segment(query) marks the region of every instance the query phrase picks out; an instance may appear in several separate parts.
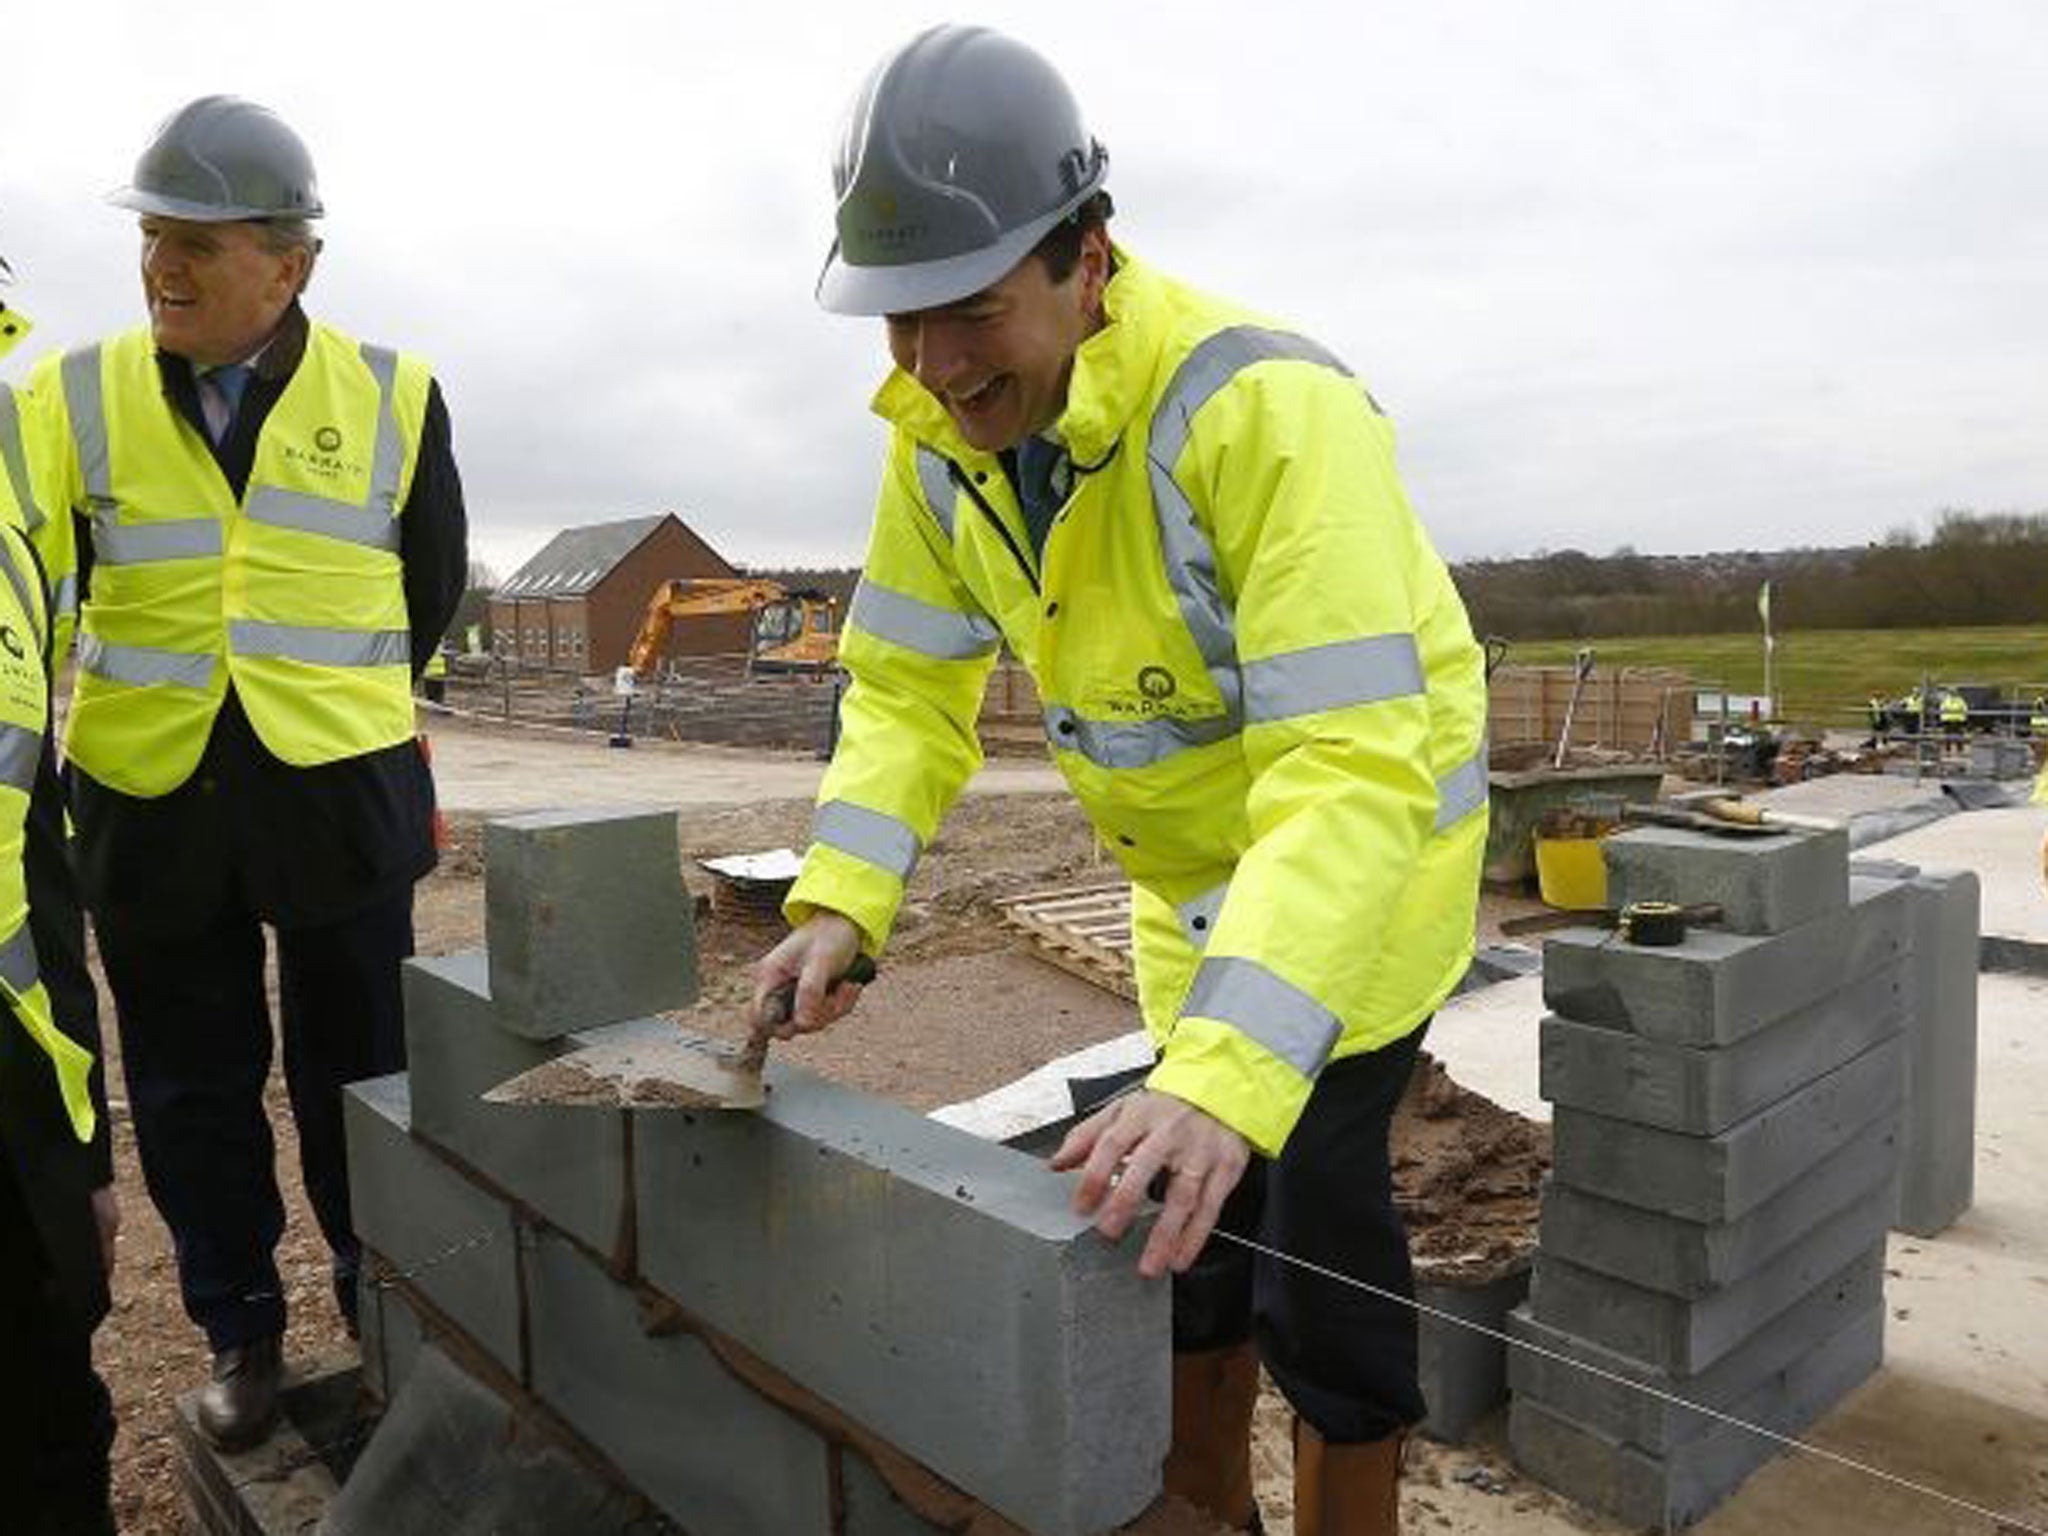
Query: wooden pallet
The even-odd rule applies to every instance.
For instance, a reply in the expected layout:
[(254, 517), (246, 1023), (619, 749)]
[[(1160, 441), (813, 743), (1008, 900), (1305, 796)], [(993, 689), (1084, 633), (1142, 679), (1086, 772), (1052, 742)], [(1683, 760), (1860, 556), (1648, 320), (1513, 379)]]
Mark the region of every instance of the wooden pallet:
[(1131, 903), (1129, 884), (1120, 881), (1036, 892), (999, 901), (1006, 922), (1023, 936), (1038, 957), (1080, 978), (1133, 1002), (1138, 998), (1132, 962)]

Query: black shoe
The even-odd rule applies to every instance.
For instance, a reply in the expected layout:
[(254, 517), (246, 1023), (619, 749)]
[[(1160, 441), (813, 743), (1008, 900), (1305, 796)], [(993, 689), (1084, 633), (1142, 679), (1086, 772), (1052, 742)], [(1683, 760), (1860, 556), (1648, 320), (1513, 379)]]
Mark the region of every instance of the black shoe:
[(266, 1440), (276, 1422), (283, 1369), (281, 1336), (271, 1336), (218, 1352), (214, 1357), (211, 1382), (201, 1391), (196, 1414), (199, 1432), (218, 1450), (229, 1452), (245, 1450)]

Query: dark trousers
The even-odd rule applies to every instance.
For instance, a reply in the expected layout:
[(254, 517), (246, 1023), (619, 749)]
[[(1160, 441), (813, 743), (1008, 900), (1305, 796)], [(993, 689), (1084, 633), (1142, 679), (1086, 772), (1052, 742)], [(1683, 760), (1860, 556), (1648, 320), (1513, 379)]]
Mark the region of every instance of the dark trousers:
[(115, 1432), (110, 1395), (91, 1363), (91, 1329), (77, 1310), (76, 1299), (62, 1296), (44, 1253), (43, 1241), (18, 1190), (10, 1159), (0, 1147), (0, 1501), (6, 1530), (33, 1536), (112, 1536), (109, 1453)]
[[(1253, 1339), (1269, 1374), (1297, 1413), (1331, 1444), (1375, 1441), (1422, 1419), (1426, 1411), (1417, 1376), (1417, 1325), (1413, 1309), (1213, 1236), (1193, 1266), (1173, 1281), (1174, 1348), (1179, 1351), (1214, 1350)], [(1397, 1043), (1326, 1066), (1278, 1159), (1254, 1158), (1222, 1210), (1217, 1227), (1342, 1275), (1356, 1278), (1403, 1298), (1414, 1297), (1407, 1236), (1393, 1201), (1388, 1146), (1390, 1123), (1413, 1069), (1426, 1025)]]
[[(185, 1309), (217, 1351), (283, 1332), (286, 1309), (273, 1256), (285, 1216), (273, 1169), (275, 1147), (261, 1098), (271, 1063), (272, 1028), (264, 984), (265, 929), (239, 902), (230, 900), (207, 912), (171, 916), (114, 909), (95, 914), (94, 925), (117, 1012), (137, 1144), (149, 1193), (174, 1237)], [(303, 1187), (333, 1254), (336, 1294), (346, 1312), (352, 1306), (358, 1250), (350, 1215), (341, 1096), (343, 1084), (400, 1070), (405, 1066), (400, 964), (412, 951), (412, 888), (337, 922), (277, 929), (284, 1073), (299, 1140)]]

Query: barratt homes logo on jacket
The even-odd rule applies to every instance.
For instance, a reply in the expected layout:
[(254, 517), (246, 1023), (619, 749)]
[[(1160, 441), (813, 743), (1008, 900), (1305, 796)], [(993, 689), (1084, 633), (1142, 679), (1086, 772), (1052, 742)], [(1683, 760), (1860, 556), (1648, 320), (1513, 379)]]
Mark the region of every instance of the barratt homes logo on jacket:
[(311, 450), (289, 441), (282, 448), (283, 457), (297, 469), (315, 478), (332, 481), (367, 476), (367, 465), (352, 455), (343, 455), (344, 436), (338, 427), (330, 424), (314, 429)]
[(1107, 690), (1104, 702), (1110, 715), (1125, 717), (1157, 717), (1194, 718), (1211, 712), (1211, 707), (1179, 697), (1179, 685), (1175, 674), (1163, 665), (1147, 664), (1137, 671), (1132, 688)]

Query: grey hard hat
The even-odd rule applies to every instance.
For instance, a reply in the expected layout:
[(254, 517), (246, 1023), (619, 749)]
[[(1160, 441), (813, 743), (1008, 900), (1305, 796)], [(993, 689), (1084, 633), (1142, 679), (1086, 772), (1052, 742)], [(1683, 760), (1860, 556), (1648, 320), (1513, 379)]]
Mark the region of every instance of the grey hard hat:
[(323, 211), (311, 157), (297, 135), (270, 110), (235, 96), (200, 97), (166, 118), (138, 160), (131, 184), (108, 195), (110, 202), (145, 213), (203, 222), (321, 217)]
[(1025, 257), (1043, 236), (1104, 184), (1108, 153), (1087, 131), (1072, 92), (1048, 60), (1019, 42), (987, 28), (952, 24), (930, 28), (890, 54), (870, 73), (853, 102), (834, 165), (837, 235), (816, 288), (820, 305), (838, 313), (875, 315), (906, 312), (953, 302), (994, 284)]

